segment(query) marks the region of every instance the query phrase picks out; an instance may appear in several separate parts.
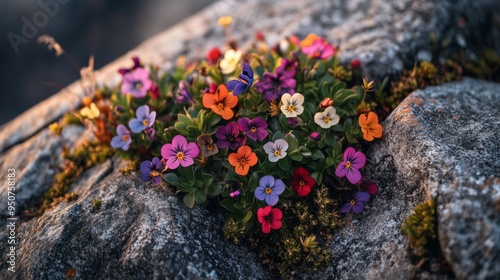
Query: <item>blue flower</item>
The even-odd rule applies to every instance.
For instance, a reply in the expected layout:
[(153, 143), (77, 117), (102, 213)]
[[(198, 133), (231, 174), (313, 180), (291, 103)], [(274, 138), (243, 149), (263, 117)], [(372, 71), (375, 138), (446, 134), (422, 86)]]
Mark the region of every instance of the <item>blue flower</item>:
[(256, 188), (255, 192), (255, 196), (257, 199), (262, 201), (265, 200), (268, 205), (273, 206), (277, 203), (279, 199), (279, 195), (285, 190), (285, 186), (284, 182), (280, 179), (276, 179), (270, 175), (266, 175), (261, 178), (259, 182), (259, 187)]
[(156, 112), (149, 112), (150, 108), (146, 105), (144, 105), (137, 108), (136, 113), (137, 118), (130, 120), (129, 125), (129, 126), (134, 133), (138, 133), (153, 125), (156, 117)]
[(232, 90), (233, 95), (236, 96), (240, 95), (240, 94), (245, 92), (252, 86), (254, 79), (254, 74), (253, 70), (248, 63), (244, 63), (243, 69), (241, 74), (238, 76), (239, 80), (232, 80), (227, 83), (227, 88), (228, 90)]

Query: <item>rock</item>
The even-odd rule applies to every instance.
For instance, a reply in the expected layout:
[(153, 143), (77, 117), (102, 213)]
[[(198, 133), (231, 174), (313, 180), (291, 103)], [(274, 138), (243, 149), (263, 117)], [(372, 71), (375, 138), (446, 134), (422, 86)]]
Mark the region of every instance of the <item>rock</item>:
[[(437, 199), (438, 234), (441, 248), (456, 277), (460, 279), (494, 279), (500, 275), (500, 143), (497, 136), (500, 129), (500, 85), (472, 79), (418, 90), (407, 97), (383, 123), (384, 135), (382, 140), (371, 147), (367, 155), (375, 164), (369, 172), (374, 180), (378, 183), (380, 192), (361, 216), (352, 215), (347, 218), (351, 222), (335, 236), (331, 248), (333, 254), (339, 256), (321, 277), (326, 280), (338, 275), (340, 279), (354, 278), (369, 279), (406, 279), (414, 277), (415, 268), (406, 249), (407, 239), (400, 234), (401, 224), (417, 204), (429, 198)], [(426, 272), (420, 276), (432, 275), (432, 279), (450, 278), (445, 271), (432, 274)]]
[[(2, 262), (0, 266), (3, 279), (65, 279), (67, 271), (74, 270), (78, 278), (93, 279), (144, 279), (148, 278), (161, 279), (266, 279), (267, 275), (254, 253), (249, 252), (245, 247), (232, 245), (225, 241), (220, 232), (222, 225), (222, 217), (211, 215), (201, 208), (188, 209), (170, 190), (153, 188), (141, 182), (136, 176), (124, 175), (112, 171), (118, 169), (109, 159), (106, 163), (93, 168), (74, 184), (72, 191), (76, 191), (80, 196), (75, 203), (62, 202), (54, 209), (24, 227), (20, 232), (21, 245), (18, 252), (17, 272), (13, 275), (7, 274), (6, 254), (2, 253)], [(101, 203), (100, 207), (93, 207), (93, 199), (98, 199)]]
[[(362, 278), (407, 277), (416, 268), (408, 259), (405, 240), (399, 233), (401, 222), (408, 216), (415, 205), (430, 195), (438, 198), (439, 234), (445, 255), (457, 276), (464, 278), (474, 275), (487, 276), (499, 271), (494, 265), (498, 258), (498, 218), (490, 210), (498, 207), (498, 180), (490, 178), (494, 174), (498, 179), (498, 140), (492, 136), (499, 131), (497, 117), (498, 98), (493, 95), (494, 85), (467, 80), (462, 82), (417, 92), (393, 113), (385, 125), (385, 139), (369, 154), (378, 165), (372, 170), (373, 178), (379, 183), (381, 192), (362, 217), (351, 216), (350, 225), (338, 233), (332, 245), (332, 253), (339, 256), (324, 273), (316, 274), (310, 278), (345, 278), (356, 275)], [(86, 172), (71, 188), (80, 195), (76, 202), (64, 202), (38, 218), (27, 221), (17, 221), (18, 270), (14, 276), (7, 273), (7, 246), (1, 248), (0, 278), (65, 278), (65, 272), (72, 271), (82, 278), (193, 278), (270, 278), (255, 255), (245, 248), (231, 245), (224, 241), (220, 234), (221, 219), (200, 208), (188, 209), (169, 191), (154, 189), (133, 177), (120, 175), (116, 164), (109, 161)], [(360, 58), (365, 76), (380, 77), (399, 72), (406, 65), (412, 65), (415, 57), (429, 57), (432, 49), (428, 46), (430, 31), (442, 38), (452, 37), (472, 49), (481, 43), (477, 38), (487, 38), (485, 45), (499, 50), (498, 25), (491, 24), (499, 2), (492, 0), (464, 1), (395, 1), (367, 0), (353, 1), (301, 0), (281, 1), (259, 0), (255, 1), (221, 1), (176, 26), (156, 36), (96, 73), (96, 82), (103, 86), (115, 87), (120, 81), (117, 69), (131, 64), (130, 58), (137, 54), (144, 62), (160, 65), (162, 71), (169, 71), (179, 54), (185, 55), (190, 59), (200, 58), (210, 47), (222, 45), (225, 41), (223, 29), (214, 22), (218, 16), (232, 14), (235, 20), (232, 29), (233, 36), (245, 49), (257, 31), (263, 31), (269, 44), (276, 44), (282, 36), (315, 32), (340, 45), (340, 58), (346, 62), (353, 58)], [(3, 169), (13, 167), (18, 171), (18, 212), (33, 206), (49, 186), (58, 167), (61, 144), (48, 133), (47, 126), (67, 112), (78, 109), (84, 92), (78, 81), (69, 87), (0, 128), (0, 165)], [(492, 133), (491, 140), (478, 139), (463, 132)], [(72, 142), (81, 137), (83, 131), (76, 129), (67, 136)], [(4, 215), (6, 193), (4, 189), (0, 193), (0, 206)], [(0, 234), (7, 236), (6, 219), (0, 219)], [(94, 197), (102, 201), (101, 209), (92, 208)], [(462, 28), (456, 21), (460, 14), (467, 19)], [(483, 160), (467, 158), (474, 153), (483, 156)], [(458, 131), (462, 137), (446, 138)], [(489, 113), (490, 124), (483, 121)], [(457, 50), (452, 44), (446, 51)], [(491, 109), (481, 111), (476, 105)], [(480, 99), (489, 96), (489, 103)], [(486, 256), (479, 261), (477, 254)], [(431, 120), (441, 120), (438, 125)]]

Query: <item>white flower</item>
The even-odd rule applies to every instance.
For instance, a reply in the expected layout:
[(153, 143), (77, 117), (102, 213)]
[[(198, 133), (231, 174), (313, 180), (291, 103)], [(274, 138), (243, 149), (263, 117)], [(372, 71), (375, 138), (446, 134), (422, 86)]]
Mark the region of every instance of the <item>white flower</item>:
[(302, 105), (304, 101), (304, 97), (303, 95), (299, 93), (295, 93), (293, 96), (288, 93), (282, 94), (281, 101), (284, 104), (281, 106), (281, 110), (283, 113), (288, 118), (292, 118), (296, 117), (301, 114), (304, 110), (304, 107)]
[(278, 160), (283, 158), (287, 155), (286, 151), (288, 148), (288, 143), (283, 139), (278, 139), (273, 143), (274, 142), (269, 142), (264, 145), (264, 149), (265, 151), (268, 155), (269, 161), (273, 162), (277, 162)]
[(224, 57), (220, 62), (220, 67), (223, 74), (229, 74), (235, 71), (238, 65), (242, 55), (242, 52), (238, 50), (239, 51), (235, 51), (234, 49), (230, 49), (225, 52)]
[(319, 112), (315, 114), (314, 119), (315, 123), (322, 127), (323, 128), (327, 129), (334, 125), (338, 124), (340, 120), (340, 118), (336, 113), (336, 109), (332, 106), (330, 106), (326, 108), (324, 112)]

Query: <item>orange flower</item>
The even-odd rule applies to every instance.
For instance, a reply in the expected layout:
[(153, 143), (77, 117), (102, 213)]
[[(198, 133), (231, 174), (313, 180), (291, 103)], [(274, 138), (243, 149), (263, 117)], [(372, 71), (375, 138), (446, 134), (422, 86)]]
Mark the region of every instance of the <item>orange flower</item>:
[(253, 166), (257, 164), (258, 160), (256, 154), (252, 152), (251, 148), (248, 146), (243, 146), (238, 149), (236, 153), (232, 153), (230, 154), (228, 159), (230, 164), (235, 167), (235, 172), (240, 175), (244, 176), (248, 174), (250, 166)]
[(360, 115), (359, 120), (359, 124), (363, 133), (363, 138), (367, 141), (373, 141), (375, 137), (376, 138), (380, 138), (382, 135), (382, 127), (378, 122), (378, 116), (374, 113), (369, 111), (368, 116), (368, 117), (364, 114)]
[(205, 93), (202, 100), (203, 104), (206, 108), (210, 108), (214, 113), (221, 115), (223, 119), (228, 120), (232, 118), (234, 114), (231, 108), (234, 108), (238, 102), (238, 98), (230, 93), (228, 91), (225, 85), (223, 84), (219, 86), (214, 94), (209, 94)]
[(300, 42), (300, 46), (303, 47), (311, 46), (314, 41), (315, 41), (322, 38), (316, 35), (317, 34), (309, 33), (306, 38)]

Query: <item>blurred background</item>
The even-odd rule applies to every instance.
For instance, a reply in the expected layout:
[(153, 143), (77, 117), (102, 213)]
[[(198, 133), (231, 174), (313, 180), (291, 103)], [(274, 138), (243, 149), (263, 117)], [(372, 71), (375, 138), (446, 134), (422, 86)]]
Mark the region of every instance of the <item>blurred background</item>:
[[(0, 126), (79, 78), (79, 70), (62, 56), (56, 57), (54, 51), (48, 51), (46, 45), (37, 44), (37, 39), (40, 35), (47, 34), (55, 38), (80, 67), (86, 66), (90, 55), (95, 55), (95, 68), (98, 69), (129, 51), (148, 38), (179, 22), (214, 2), (214, 0), (59, 0), (0, 0)], [(36, 30), (30, 30), (30, 23)]]

